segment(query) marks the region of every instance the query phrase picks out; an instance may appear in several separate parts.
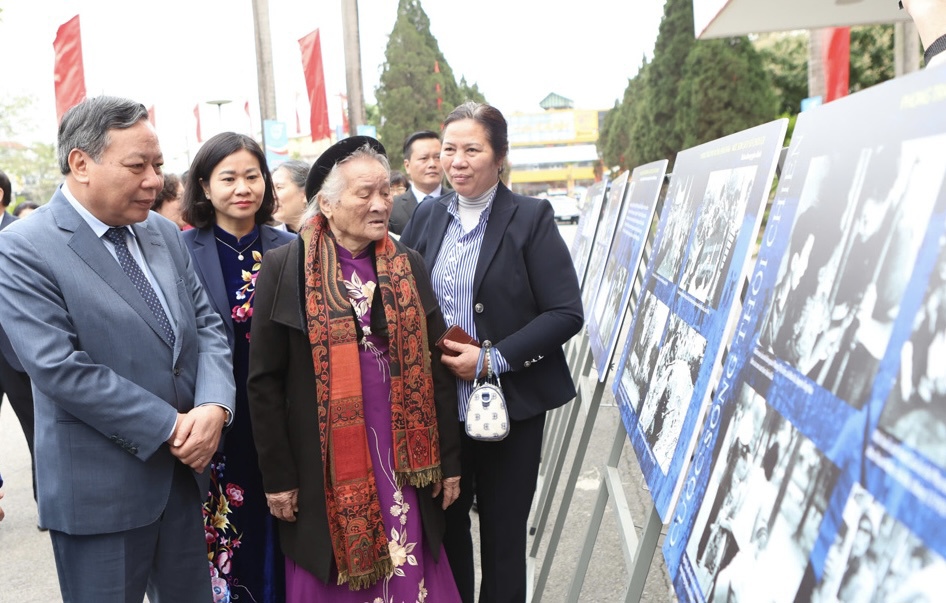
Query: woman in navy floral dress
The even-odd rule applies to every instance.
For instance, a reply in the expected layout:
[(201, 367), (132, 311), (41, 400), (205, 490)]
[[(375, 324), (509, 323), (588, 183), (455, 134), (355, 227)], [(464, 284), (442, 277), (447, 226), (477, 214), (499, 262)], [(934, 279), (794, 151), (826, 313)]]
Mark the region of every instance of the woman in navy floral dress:
[(237, 386), (236, 412), (233, 423), (211, 465), (211, 486), (204, 507), (205, 530), (215, 602), (277, 603), (284, 600), (284, 561), (277, 541), (276, 530), (265, 500), (247, 406), (246, 384), (248, 371), (249, 337), (256, 278), (264, 252), (293, 240), (295, 236), (265, 225), (272, 217), (274, 199), (271, 178), (263, 151), (255, 141), (245, 135), (227, 132), (209, 139), (197, 154), (191, 167), (184, 200), (184, 218), (196, 228), (182, 234), (192, 254), (197, 272), (215, 308), (224, 320), (233, 355), (234, 375)]

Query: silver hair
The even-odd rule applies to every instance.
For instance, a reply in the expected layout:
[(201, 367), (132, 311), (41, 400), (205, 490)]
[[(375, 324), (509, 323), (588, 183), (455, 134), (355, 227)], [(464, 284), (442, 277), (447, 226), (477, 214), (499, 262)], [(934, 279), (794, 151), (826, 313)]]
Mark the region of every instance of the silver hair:
[(70, 173), (68, 158), (73, 149), (84, 151), (97, 163), (110, 143), (109, 131), (115, 129), (127, 129), (148, 118), (148, 111), (143, 104), (123, 98), (108, 96), (100, 96), (87, 99), (69, 109), (64, 115), (59, 127), (58, 136), (57, 158), (62, 175)]
[(299, 160), (290, 160), (282, 163), (271, 170), (274, 173), (279, 170), (285, 170), (289, 176), (290, 180), (298, 187), (304, 191), (307, 177), (310, 167), (307, 162)]
[(329, 172), (319, 190), (307, 203), (307, 207), (302, 217), (301, 223), (306, 224), (316, 215), (320, 213), (319, 197), (326, 199), (330, 205), (336, 205), (340, 200), (349, 183), (340, 171), (340, 166), (354, 159), (367, 158), (377, 160), (383, 167), (390, 178), (390, 165), (386, 156), (376, 150), (367, 143), (357, 149), (353, 153), (336, 163)]

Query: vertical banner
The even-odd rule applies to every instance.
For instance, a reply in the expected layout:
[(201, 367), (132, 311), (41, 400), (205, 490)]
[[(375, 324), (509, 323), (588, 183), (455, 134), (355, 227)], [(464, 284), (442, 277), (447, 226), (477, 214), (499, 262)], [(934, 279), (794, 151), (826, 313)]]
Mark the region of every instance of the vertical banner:
[(932, 69), (896, 79), (799, 115), (723, 369), (663, 546), (669, 572), (680, 600), (853, 601), (940, 601), (946, 571), (946, 152), (946, 101), (941, 70)]
[(587, 308), (589, 341), (600, 381), (605, 379), (620, 330), (620, 321), (628, 304), (633, 286), (666, 172), (668, 161), (662, 160), (637, 167), (631, 174), (625, 195), (624, 208), (603, 268), (601, 281), (592, 306)]
[(681, 488), (710, 389), (711, 380), (751, 249), (755, 244), (788, 122), (781, 119), (679, 152), (676, 159), (631, 327), (615, 376), (613, 392), (659, 516), (666, 522)]
[(86, 92), (80, 30), (80, 17), (77, 15), (59, 27), (53, 44), (55, 53), (54, 77), (57, 115), (57, 121), (61, 121), (62, 117), (66, 111), (86, 98)]
[(841, 27), (824, 30), (825, 40), (823, 57), (825, 80), (825, 102), (829, 102), (847, 95), (849, 91), (850, 65), (850, 27)]
[(276, 167), (289, 159), (288, 144), (288, 133), (285, 123), (277, 120), (264, 120), (264, 134), (266, 158), (268, 166), (271, 171)]
[(600, 220), (602, 205), (608, 189), (608, 179), (604, 178), (587, 189), (584, 199), (576, 233), (573, 239), (570, 251), (576, 270), (579, 282), (584, 293), (584, 279), (595, 236)]
[(310, 124), (312, 141), (318, 141), (331, 136), (328, 113), (324, 71), (322, 61), (319, 30), (317, 29), (299, 40), (305, 77), (310, 105)]

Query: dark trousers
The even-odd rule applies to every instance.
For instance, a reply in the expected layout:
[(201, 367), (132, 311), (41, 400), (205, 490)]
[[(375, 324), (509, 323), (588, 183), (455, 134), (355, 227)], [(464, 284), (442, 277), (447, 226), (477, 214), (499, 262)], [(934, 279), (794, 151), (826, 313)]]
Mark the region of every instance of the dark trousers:
[(71, 535), (50, 529), (63, 603), (141, 603), (146, 592), (151, 603), (211, 603), (213, 597), (202, 516), (203, 495), (199, 490), (191, 470), (179, 462), (175, 464), (174, 477), (164, 512), (156, 521), (143, 527), (116, 533), (85, 535)]
[(0, 353), (0, 401), (5, 393), (12, 408), (17, 417), (25, 436), (32, 462), (33, 486), (34, 501), (36, 498), (36, 487), (34, 445), (34, 414), (33, 399), (30, 380), (27, 373), (15, 370)]
[(497, 442), (481, 442), (462, 435), (462, 462), (461, 493), (459, 499), (447, 509), (444, 545), (463, 603), (473, 603), (475, 582), (470, 512), (475, 494), (480, 524), (480, 549), (482, 572), (479, 602), (484, 603), (505, 603), (524, 602), (526, 598), (526, 568), (528, 519), (538, 477), (545, 413), (523, 421), (512, 421), (510, 433), (504, 440)]

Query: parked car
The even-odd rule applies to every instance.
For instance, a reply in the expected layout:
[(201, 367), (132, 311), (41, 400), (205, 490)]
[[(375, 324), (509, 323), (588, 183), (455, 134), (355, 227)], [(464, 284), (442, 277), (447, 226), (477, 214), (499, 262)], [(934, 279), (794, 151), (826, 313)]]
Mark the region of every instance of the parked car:
[(575, 224), (579, 221), (580, 211), (577, 201), (571, 197), (564, 195), (550, 195), (548, 199), (552, 206), (554, 211), (555, 220), (559, 222)]

